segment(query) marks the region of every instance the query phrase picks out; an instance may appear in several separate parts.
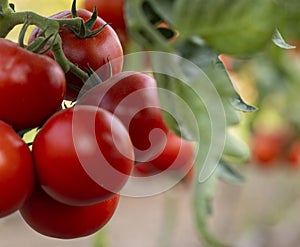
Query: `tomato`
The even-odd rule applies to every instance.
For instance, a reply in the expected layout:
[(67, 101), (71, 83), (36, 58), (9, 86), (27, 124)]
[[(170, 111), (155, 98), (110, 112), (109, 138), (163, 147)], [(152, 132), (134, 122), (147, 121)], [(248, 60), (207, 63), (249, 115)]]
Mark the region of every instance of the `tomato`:
[(6, 216), (18, 210), (28, 198), (32, 192), (34, 181), (34, 170), (31, 152), (27, 145), (11, 127), (2, 121), (0, 121), (0, 191), (0, 217)]
[(181, 138), (171, 131), (170, 130), (167, 136), (167, 141), (162, 152), (159, 155), (159, 156), (149, 162), (135, 164), (134, 169), (132, 175), (138, 177), (145, 177), (154, 176), (162, 172), (166, 173), (166, 175), (176, 175), (180, 177), (184, 176), (181, 181), (187, 185), (191, 184), (194, 174), (194, 145), (190, 142)]
[(35, 162), (38, 179), (43, 189), (51, 196), (55, 199), (63, 203), (71, 205), (80, 206), (93, 204), (99, 202), (108, 198), (119, 192), (125, 184), (133, 167), (134, 158), (133, 149), (128, 133), (125, 128), (119, 120), (109, 112), (94, 106), (76, 106), (61, 111), (52, 116), (45, 124), (39, 132), (33, 142), (33, 154)]
[(297, 140), (292, 143), (290, 148), (288, 152), (288, 163), (290, 167), (300, 167), (300, 140)]
[(124, 0), (114, 0), (110, 1), (104, 0), (87, 0), (83, 1), (83, 8), (88, 10), (92, 12), (95, 6), (97, 8), (98, 14), (100, 17), (110, 24), (117, 33), (120, 39), (122, 44), (126, 44), (127, 35), (126, 24), (124, 16)]
[(155, 175), (161, 172), (161, 170), (160, 170), (154, 166), (154, 165), (149, 162), (145, 163), (139, 163), (135, 164), (132, 174), (132, 176), (140, 177), (144, 177), (151, 176)]
[(72, 206), (61, 203), (55, 200), (44, 192), (41, 188), (37, 186), (29, 200), (24, 205), (20, 210), (20, 213), (22, 217), (29, 226), (40, 234), (50, 237), (62, 239), (72, 239), (87, 236), (93, 234), (107, 224), (113, 215), (119, 203), (119, 195), (117, 194), (110, 198), (102, 202), (93, 205), (85, 206)]
[(135, 149), (135, 158), (137, 162), (146, 162), (152, 159), (161, 151), (165, 143), (168, 129), (164, 122), (161, 111), (158, 98), (156, 81), (151, 76), (138, 72), (127, 71), (114, 76), (106, 81), (92, 88), (78, 100), (77, 105), (91, 105), (98, 106), (111, 112), (117, 116), (123, 123), (127, 129)]
[(192, 166), (194, 162), (194, 147), (192, 143), (186, 140), (185, 140), (178, 136), (174, 132), (170, 131), (169, 132), (167, 137), (167, 141), (161, 154), (150, 162), (160, 170), (164, 170), (168, 169), (174, 171), (188, 171)]
[(0, 39), (0, 100), (0, 119), (11, 125), (16, 129), (22, 129), (33, 128), (42, 125), (60, 106), (65, 94), (66, 86), (65, 75), (59, 65), (54, 61), (44, 56), (35, 54), (20, 47), (16, 44), (6, 39)]
[(262, 131), (256, 131), (253, 135), (250, 142), (250, 146), (252, 154), (253, 161), (266, 166), (271, 166), (275, 164), (285, 156), (285, 150), (287, 146), (289, 141), (289, 137), (287, 132), (281, 131), (272, 131), (268, 132)]
[[(106, 25), (98, 34), (92, 37), (83, 39), (77, 38), (73, 32), (64, 27), (60, 28), (59, 34), (62, 40), (62, 46), (65, 56), (73, 63), (77, 65), (80, 69), (85, 70), (89, 67), (95, 71), (101, 68), (101, 70), (98, 74), (102, 80), (106, 80), (110, 75), (110, 67), (108, 61), (111, 63), (112, 75), (121, 72), (123, 64), (123, 50), (119, 39), (116, 33), (110, 25)], [(66, 73), (67, 85), (67, 90), (66, 99), (70, 100), (74, 100), (77, 98), (78, 92), (83, 85), (82, 80), (70, 72)], [(89, 11), (80, 9), (82, 10), (77, 10), (77, 15), (86, 21), (91, 17), (92, 13)], [(64, 18), (71, 18), (72, 16), (70, 11), (64, 11), (50, 17), (59, 19)], [(98, 17), (92, 29), (95, 30), (106, 24), (106, 21)], [(40, 32), (40, 29), (36, 28), (31, 34), (29, 41), (30, 44), (37, 36)], [(52, 57), (51, 51), (47, 53), (47, 55)]]
[(182, 179), (181, 182), (182, 182), (184, 186), (188, 187), (191, 186), (192, 182), (193, 184), (193, 180), (195, 175), (195, 168), (193, 165), (190, 170), (187, 173)]

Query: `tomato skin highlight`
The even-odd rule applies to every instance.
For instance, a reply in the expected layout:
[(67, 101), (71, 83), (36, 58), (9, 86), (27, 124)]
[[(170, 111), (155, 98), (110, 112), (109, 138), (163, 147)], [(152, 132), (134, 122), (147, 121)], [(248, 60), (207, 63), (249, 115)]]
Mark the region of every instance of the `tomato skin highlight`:
[(126, 71), (114, 76), (102, 83), (92, 88), (78, 100), (77, 105), (91, 105), (100, 107), (109, 111), (116, 115), (120, 119), (127, 129), (135, 149), (135, 156), (136, 162), (148, 162), (161, 152), (166, 140), (168, 129), (164, 122), (160, 107), (158, 98), (156, 81), (150, 76), (140, 72)]
[(16, 44), (6, 39), (0, 39), (0, 90), (0, 119), (11, 125), (18, 130), (37, 127), (43, 124), (60, 106), (65, 94), (66, 86), (65, 75), (60, 66), (54, 61), (44, 56), (32, 53), (20, 47)]
[(39, 233), (46, 236), (61, 239), (73, 239), (91, 235), (100, 229), (109, 222), (118, 206), (120, 196), (117, 194), (110, 198), (102, 202), (92, 205), (86, 206), (72, 206), (61, 203), (55, 200), (47, 194), (38, 186), (37, 186), (29, 200), (24, 205), (20, 210), (21, 216), (30, 227)]
[(51, 117), (42, 128), (36, 137), (33, 143), (33, 153), (39, 182), (44, 190), (55, 199), (68, 205), (81, 206), (94, 204), (104, 200), (119, 192), (126, 183), (133, 168), (134, 157), (132, 144), (129, 137), (128, 133), (122, 124), (117, 118), (107, 111), (94, 106), (76, 106), (63, 110)]
[[(77, 38), (68, 28), (60, 27), (59, 34), (62, 40), (62, 48), (65, 55), (71, 62), (75, 64), (81, 69), (85, 71), (90, 67), (94, 71), (100, 70), (98, 74), (103, 81), (110, 77), (110, 65), (112, 70), (113, 75), (122, 71), (123, 63), (123, 50), (119, 39), (116, 33), (110, 25), (106, 25), (98, 34), (92, 37), (83, 39)], [(76, 100), (78, 94), (84, 83), (79, 77), (70, 72), (66, 72), (67, 90), (65, 98), (68, 100)], [(92, 12), (80, 8), (77, 12), (78, 17), (81, 17), (85, 22), (92, 16)], [(63, 11), (50, 17), (55, 19), (68, 18), (72, 18), (71, 11)], [(92, 29), (95, 30), (106, 24), (106, 21), (98, 17)], [(37, 28), (30, 34), (29, 43), (35, 40), (41, 31), (41, 30)], [(52, 52), (47, 52), (46, 55), (53, 58)], [(110, 62), (109, 66), (108, 60)]]
[(11, 127), (2, 121), (0, 121), (0, 199), (0, 217), (6, 216), (18, 210), (25, 202), (31, 194), (34, 186), (34, 170), (31, 152), (27, 145)]

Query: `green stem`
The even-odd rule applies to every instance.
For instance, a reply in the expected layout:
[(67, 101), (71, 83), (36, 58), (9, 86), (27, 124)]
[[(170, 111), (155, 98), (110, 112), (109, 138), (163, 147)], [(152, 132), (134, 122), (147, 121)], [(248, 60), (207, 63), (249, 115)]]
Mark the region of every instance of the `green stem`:
[(47, 37), (51, 35), (54, 36), (49, 39), (49, 44), (53, 44), (51, 49), (54, 57), (65, 73), (70, 71), (80, 78), (84, 81), (88, 79), (89, 75), (74, 64), (69, 61), (65, 55), (62, 48), (62, 41), (59, 35), (52, 35), (58, 33), (61, 26), (71, 26), (80, 28), (82, 24), (82, 18), (62, 19), (55, 19), (42, 16), (34, 12), (30, 11), (19, 12), (15, 12), (8, 6), (8, 1), (0, 0), (0, 6), (4, 14), (0, 16), (0, 37), (4, 39), (7, 35), (15, 26), (26, 23), (37, 26), (42, 30), (45, 30), (45, 36)]
[(213, 174), (203, 182), (199, 182), (198, 177), (201, 171), (202, 167), (199, 163), (202, 163), (201, 157), (198, 156), (196, 162), (196, 177), (194, 180), (194, 192), (193, 201), (195, 212), (197, 229), (202, 240), (205, 244), (205, 246), (210, 247), (229, 247), (229, 246), (221, 242), (214, 237), (209, 227), (208, 223), (208, 219), (211, 215), (211, 206), (212, 198), (214, 193), (217, 180), (217, 176), (216, 172)]
[(178, 196), (177, 192), (178, 186), (176, 189), (176, 187), (171, 190), (166, 192), (164, 197), (163, 218), (163, 222), (162, 222), (158, 245), (158, 246), (163, 247), (168, 247), (172, 246), (172, 238), (174, 235), (176, 224), (178, 209)]

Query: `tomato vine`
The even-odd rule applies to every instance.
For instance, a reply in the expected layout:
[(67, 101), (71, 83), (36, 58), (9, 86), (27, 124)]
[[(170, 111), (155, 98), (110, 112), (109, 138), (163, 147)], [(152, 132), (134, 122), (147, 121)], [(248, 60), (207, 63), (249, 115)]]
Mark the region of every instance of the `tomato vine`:
[[(206, 245), (217, 247), (227, 246), (216, 239), (210, 231), (208, 224), (208, 219), (216, 182), (219, 177), (236, 182), (242, 181), (243, 177), (234, 170), (234, 165), (246, 162), (250, 155), (247, 145), (242, 141), (229, 133), (229, 128), (240, 123), (240, 112), (255, 112), (257, 108), (245, 102), (236, 90), (226, 69), (220, 58), (221, 53), (239, 57), (248, 58), (272, 44), (285, 49), (294, 48), (285, 42), (277, 27), (281, 20), (281, 1), (265, 0), (263, 4), (260, 0), (223, 1), (218, 4), (214, 1), (198, 0), (133, 0), (126, 1), (124, 12), (129, 35), (132, 40), (138, 47), (147, 51), (153, 72), (153, 77), (137, 74), (137, 79), (131, 87), (132, 78), (115, 90), (108, 91), (105, 84), (101, 84), (75, 104), (84, 112), (86, 108), (91, 112), (96, 106), (105, 109), (97, 114), (109, 115), (106, 109), (126, 123), (129, 114), (122, 112), (123, 108), (131, 112), (136, 112), (137, 101), (122, 108), (119, 116), (115, 111), (116, 106), (132, 91), (136, 91), (139, 83), (143, 88), (154, 88), (164, 92), (170, 92), (178, 98), (158, 95), (162, 109), (169, 109), (176, 121), (155, 108), (159, 108), (156, 91), (140, 96), (143, 100), (141, 104), (151, 111), (143, 111), (134, 128), (130, 130), (123, 145), (131, 149), (127, 152), (133, 155), (131, 144), (139, 143), (143, 148), (148, 145), (150, 133), (153, 129), (159, 129), (166, 133), (171, 130), (179, 136), (187, 140), (196, 142), (198, 146), (195, 159), (196, 174), (194, 181), (194, 200), (195, 216), (199, 233)], [(50, 50), (52, 55), (65, 74), (72, 73), (85, 83), (94, 72), (88, 61), (86, 70), (68, 58), (63, 48), (62, 27), (74, 34), (76, 39), (85, 40), (95, 36), (103, 30), (107, 23), (93, 31), (93, 27), (96, 21), (97, 13), (96, 7), (87, 21), (77, 13), (75, 0), (68, 18), (64, 15), (60, 18), (45, 17), (31, 11), (16, 12), (13, 5), (6, 0), (0, 0), (0, 38), (5, 38), (16, 25), (23, 25), (19, 38), (20, 48), (39, 53), (46, 53)], [(42, 186), (47, 184), (49, 167), (53, 168), (51, 159), (56, 160), (56, 156), (44, 156), (43, 152), (49, 144), (44, 141), (45, 129), (40, 131), (33, 144), (36, 159), (40, 162), (37, 166), (41, 175)], [(61, 116), (68, 115), (68, 128), (65, 132), (71, 134), (64, 140), (73, 141), (70, 127), (73, 123), (69, 114), (74, 110), (64, 109), (44, 125), (53, 136), (51, 147), (54, 151), (59, 134), (54, 131), (59, 124), (66, 125), (61, 122)], [(72, 203), (76, 206), (87, 202), (83, 200), (88, 189), (82, 193), (81, 198), (74, 198), (73, 186), (71, 186), (67, 199), (58, 194), (65, 189), (64, 178), (58, 188), (52, 190), (52, 199), (56, 197), (64, 203)], [(114, 77), (111, 65), (108, 78), (116, 84), (125, 79), (126, 73), (121, 73), (123, 63), (122, 59)], [(24, 35), (30, 24), (38, 28), (31, 44), (24, 44)], [(128, 175), (134, 162), (147, 161), (135, 153), (135, 159), (129, 155), (128, 168), (124, 173)], [(79, 157), (71, 156), (61, 163), (77, 164), (78, 180), (82, 175), (80, 162), (73, 162)], [(60, 149), (62, 157), (69, 150), (69, 146), (64, 146)], [(102, 194), (86, 200), (103, 199)], [(141, 85), (151, 79), (151, 85)], [(71, 85), (80, 90), (83, 85)], [(103, 94), (103, 102), (99, 101), (99, 94)], [(227, 9), (228, 14), (222, 13), (225, 5)], [(113, 194), (117, 194), (124, 180)], [(28, 212), (33, 212), (29, 202)], [(152, 125), (154, 118), (158, 127)], [(82, 16), (86, 17), (86, 12), (81, 11)], [(114, 146), (107, 153), (115, 151)], [(77, 177), (71, 184), (77, 184)], [(235, 22), (238, 18), (240, 22), (238, 26)], [(109, 56), (103, 60), (110, 62)], [(73, 170), (66, 166), (65, 171)], [(116, 54), (122, 53), (120, 48)], [(45, 205), (46, 210), (52, 211)], [(79, 106), (80, 104), (93, 106)], [(20, 136), (24, 134), (21, 129)], [(110, 89), (114, 88), (108, 84)], [(100, 139), (101, 134), (97, 132)]]

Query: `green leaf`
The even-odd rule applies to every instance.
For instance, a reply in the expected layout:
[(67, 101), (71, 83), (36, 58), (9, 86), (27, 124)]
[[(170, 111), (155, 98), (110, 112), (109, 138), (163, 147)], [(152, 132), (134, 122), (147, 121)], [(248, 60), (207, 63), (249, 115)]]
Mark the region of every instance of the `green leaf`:
[(144, 4), (145, 1), (141, 0), (133, 0), (129, 1), (126, 1), (125, 6), (125, 17), (128, 30), (131, 38), (135, 41), (141, 46), (149, 50), (171, 51), (170, 44), (168, 44), (166, 38), (158, 31), (156, 26), (152, 24), (151, 19), (152, 18), (148, 19), (149, 16), (145, 15)]
[(225, 145), (224, 150), (221, 158), (228, 162), (233, 163), (243, 163), (250, 159), (250, 153), (248, 145), (241, 139), (233, 134), (227, 133)]
[(0, 16), (3, 17), (5, 16), (5, 12), (3, 10), (2, 6), (0, 4)]
[(148, 0), (148, 1), (152, 7), (153, 10), (155, 11), (156, 15), (160, 16), (160, 18), (170, 25), (173, 23), (171, 11), (170, 11), (173, 7), (175, 1), (173, 0)]
[(204, 39), (208, 45), (220, 53), (228, 54), (238, 56), (246, 56), (258, 52), (270, 42), (277, 24), (281, 18), (281, 12), (277, 3), (273, 0), (217, 0), (213, 1), (201, 0), (177, 0), (174, 6), (173, 11), (174, 28), (178, 30), (182, 39), (197, 35)]
[(276, 29), (272, 39), (274, 44), (281, 48), (286, 49), (295, 49), (296, 47), (297, 46), (290, 45), (287, 43), (286, 42), (282, 36), (278, 29)]
[(218, 174), (220, 178), (226, 181), (231, 183), (238, 184), (242, 183), (246, 180), (245, 179), (239, 172), (226, 162), (221, 160), (218, 167)]
[(257, 110), (257, 108), (253, 106), (246, 104), (240, 96), (237, 97), (232, 99), (232, 103), (234, 107), (238, 110), (245, 112), (253, 112)]

